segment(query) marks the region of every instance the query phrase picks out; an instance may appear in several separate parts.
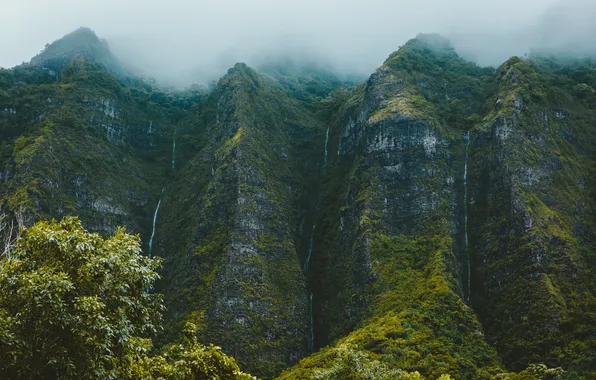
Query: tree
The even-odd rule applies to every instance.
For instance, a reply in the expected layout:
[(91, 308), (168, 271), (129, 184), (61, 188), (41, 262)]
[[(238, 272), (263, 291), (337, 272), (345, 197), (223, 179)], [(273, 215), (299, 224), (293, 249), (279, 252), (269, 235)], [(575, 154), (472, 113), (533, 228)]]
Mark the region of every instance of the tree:
[(151, 380), (155, 379), (196, 380), (246, 380), (257, 379), (252, 376), (241, 372), (234, 359), (225, 355), (219, 347), (212, 345), (207, 346), (198, 342), (196, 338), (196, 326), (187, 322), (185, 329), (185, 338), (183, 343), (170, 345), (162, 355), (149, 357), (147, 354), (151, 348), (151, 340), (146, 340), (138, 345), (144, 349), (131, 351), (127, 357), (129, 361), (122, 368), (121, 375), (122, 379), (144, 379)]
[[(163, 309), (161, 295), (149, 292), (158, 277), (159, 260), (141, 255), (140, 238), (126, 233), (121, 227), (114, 236), (106, 239), (97, 234), (85, 231), (77, 217), (68, 217), (59, 222), (39, 222), (29, 229), (23, 229), (10, 253), (0, 260), (0, 379), (37, 378), (91, 379), (120, 378), (139, 379), (146, 378), (187, 379), (218, 378), (200, 371), (221, 371), (225, 376), (220, 379), (252, 378), (240, 372), (235, 362), (213, 346), (207, 347), (193, 340), (188, 341), (186, 345), (173, 345), (168, 354), (148, 356), (152, 346), (151, 337), (160, 329)], [(199, 363), (211, 363), (207, 367)]]

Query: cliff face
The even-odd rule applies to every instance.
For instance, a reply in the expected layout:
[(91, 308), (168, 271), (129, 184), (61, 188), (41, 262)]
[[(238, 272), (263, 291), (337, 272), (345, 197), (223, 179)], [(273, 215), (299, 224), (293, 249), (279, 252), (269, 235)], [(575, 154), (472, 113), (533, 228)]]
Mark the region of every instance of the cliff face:
[[(29, 221), (38, 218), (57, 218), (72, 214), (80, 215), (88, 229), (108, 234), (115, 231), (118, 225), (125, 225), (134, 233), (148, 234), (149, 221), (146, 207), (157, 191), (155, 182), (167, 168), (160, 160), (166, 143), (166, 135), (171, 133), (170, 123), (158, 105), (154, 107), (143, 104), (137, 90), (121, 86), (117, 79), (92, 62), (75, 60), (64, 67), (60, 76), (43, 71), (41, 67), (26, 67), (2, 72), (6, 87), (6, 107), (14, 112), (1, 115), (5, 122), (6, 138), (3, 142), (2, 200), (5, 208), (12, 211), (24, 208)], [(21, 77), (30, 82), (24, 84)]]
[(77, 214), (88, 229), (110, 235), (119, 224), (142, 236), (146, 253), (165, 258), (160, 290), (168, 307), (162, 345), (176, 340), (187, 320), (196, 323), (201, 342), (219, 344), (249, 372), (269, 379), (304, 357), (300, 363), (284, 371), (281, 378), (354, 378), (366, 372), (376, 378), (408, 378), (414, 370), (432, 379), (447, 373), (454, 378), (540, 378), (560, 372), (526, 366), (539, 362), (587, 377), (596, 370), (593, 354), (596, 334), (595, 265), (596, 226), (595, 207), (596, 76), (593, 62), (563, 64), (545, 58), (511, 59), (497, 69), (482, 69), (458, 57), (447, 41), (436, 35), (423, 35), (406, 43), (361, 85), (347, 86), (327, 71), (310, 68), (265, 66), (263, 75), (241, 63), (233, 66), (211, 91), (164, 91), (118, 70), (106, 45), (84, 28), (47, 47), (32, 63), (0, 72), (0, 199), (3, 212), (24, 211), (27, 221)]
[(584, 355), (595, 350), (593, 344), (583, 340), (584, 336), (593, 336), (594, 298), (594, 247), (593, 190), (594, 127), (593, 98), (582, 96), (582, 85), (555, 72), (538, 72), (540, 66), (512, 58), (500, 67), (496, 74), (498, 86), (489, 115), (471, 133), (471, 182), (473, 186), (469, 207), (474, 227), (470, 236), (473, 257), (472, 304), (481, 315), (491, 342), (495, 344), (505, 361), (516, 369), (524, 367), (527, 361), (538, 361), (580, 369), (594, 367), (593, 358)]
[[(301, 266), (304, 226), (313, 181), (308, 172), (316, 165), (322, 153), (322, 125), (295, 101), (289, 98), (275, 82), (260, 75), (243, 64), (237, 64), (219, 82), (204, 104), (197, 111), (205, 128), (204, 145), (175, 177), (165, 193), (163, 224), (170, 226), (157, 235), (161, 254), (166, 258), (165, 295), (178, 315), (172, 318), (174, 325), (191, 317), (201, 328), (200, 334), (204, 339), (221, 345), (255, 373), (271, 376), (306, 354), (308, 346), (308, 296)], [(185, 242), (169, 243), (180, 238), (182, 230)], [(180, 287), (186, 291), (180, 295)]]
[(339, 104), (331, 128), (330, 160), (323, 190), (326, 208), (318, 215), (314, 259), (316, 270), (308, 275), (315, 285), (315, 329), (318, 347), (337, 341), (284, 373), (282, 378), (308, 378), (323, 371), (329, 375), (345, 372), (345, 356), (357, 358), (361, 367), (373, 371), (386, 365), (409, 371), (417, 370), (433, 378), (444, 372), (460, 378), (490, 378), (507, 370), (521, 371), (533, 362), (584, 374), (594, 370), (592, 341), (594, 320), (594, 175), (594, 105), (593, 66), (583, 63), (570, 67), (539, 58), (526, 62), (513, 57), (495, 72), (480, 69), (463, 61), (437, 36), (419, 36), (394, 53), (349, 100)]
[(458, 373), (463, 377), (484, 377), (500, 365), (496, 354), (484, 341), (480, 323), (464, 300), (467, 293), (467, 254), (463, 242), (464, 236), (462, 211), (465, 165), (465, 135), (472, 116), (483, 102), (473, 97), (484, 96), (486, 73), (456, 56), (445, 41), (436, 36), (427, 36), (410, 42), (387, 60), (349, 100), (340, 105), (330, 130), (329, 159), (324, 177), (322, 209), (317, 219), (312, 268), (308, 276), (314, 290), (316, 346), (326, 345), (354, 330), (334, 346), (323, 350), (302, 362), (300, 367), (281, 376), (309, 378), (312, 370), (325, 368), (333, 374), (343, 351), (362, 356), (362, 365), (375, 367), (381, 363), (400, 363), (395, 367), (408, 371), (418, 370), (432, 377), (445, 373)]

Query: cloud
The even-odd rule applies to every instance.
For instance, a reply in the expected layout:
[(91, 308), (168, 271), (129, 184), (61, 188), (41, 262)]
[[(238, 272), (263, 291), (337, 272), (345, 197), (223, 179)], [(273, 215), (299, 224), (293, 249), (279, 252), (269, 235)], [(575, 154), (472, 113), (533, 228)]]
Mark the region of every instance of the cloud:
[(593, 49), (596, 9), (589, 0), (559, 2), (555, 0), (417, 0), (308, 0), (296, 1), (274, 0), (104, 0), (100, 2), (83, 0), (20, 0), (2, 5), (0, 16), (0, 66), (9, 67), (28, 60), (42, 49), (44, 45), (81, 26), (89, 26), (101, 37), (108, 39), (115, 54), (131, 62), (149, 75), (172, 80), (199, 80), (218, 76), (236, 61), (255, 62), (264, 56), (288, 54), (298, 57), (318, 57), (344, 72), (369, 73), (404, 42), (421, 32), (438, 32), (452, 39), (458, 51), (484, 65), (494, 65), (514, 54), (520, 55), (539, 44), (553, 49), (568, 45), (569, 39), (576, 42), (578, 52)]

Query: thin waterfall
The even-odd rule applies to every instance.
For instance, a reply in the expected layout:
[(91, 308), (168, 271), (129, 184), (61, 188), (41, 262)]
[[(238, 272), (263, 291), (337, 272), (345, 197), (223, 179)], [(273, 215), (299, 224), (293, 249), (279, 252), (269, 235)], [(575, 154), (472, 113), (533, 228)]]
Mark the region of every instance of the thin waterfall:
[(173, 170), (175, 167), (175, 159), (176, 141), (176, 130), (174, 130), (172, 145), (172, 159), (171, 163), (173, 165), (171, 166)]
[(324, 148), (324, 161), (322, 167), (322, 173), (325, 174), (326, 166), (327, 162), (328, 148), (329, 130), (329, 126), (326, 131), (326, 134)]
[(166, 187), (163, 187), (162, 190), (159, 200), (154, 213), (152, 227), (152, 231), (148, 245), (149, 247), (149, 257), (152, 257), (152, 246), (155, 233), (156, 229), (156, 222), (161, 202), (166, 189)]
[(307, 258), (304, 264), (304, 272), (307, 273), (312, 253), (314, 236), (316, 228), (316, 223), (312, 226), (311, 235), (309, 241), (309, 245)]
[[(315, 334), (314, 327), (313, 302), (313, 293), (311, 288), (309, 291), (309, 315), (310, 337), (309, 345), (310, 351), (314, 351)], [(303, 267), (305, 275), (307, 275), (313, 250), (314, 241), (314, 237), (316, 229), (316, 223), (313, 223), (309, 241), (308, 254)], [(324, 158), (323, 163), (321, 167), (321, 172), (324, 177), (326, 170), (328, 152), (329, 132), (329, 126), (326, 131), (325, 137), (324, 150)], [(316, 203), (315, 210), (319, 209), (318, 208), (318, 199)]]
[(469, 135), (469, 131), (466, 131), (463, 136), (465, 143), (465, 150), (464, 173), (463, 177), (464, 189), (463, 205), (464, 217), (464, 248), (466, 256), (467, 266), (467, 293), (466, 297), (469, 302), (471, 290), (471, 268), (470, 255), (468, 243), (468, 207), (467, 203), (468, 197), (467, 176), (468, 172), (469, 148), (470, 142), (471, 140)]

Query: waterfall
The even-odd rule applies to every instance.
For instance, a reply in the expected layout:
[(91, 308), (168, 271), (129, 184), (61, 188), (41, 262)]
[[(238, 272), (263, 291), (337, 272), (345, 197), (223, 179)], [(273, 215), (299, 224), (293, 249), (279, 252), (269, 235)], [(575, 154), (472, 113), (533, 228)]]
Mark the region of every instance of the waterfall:
[(176, 140), (176, 130), (174, 130), (172, 145), (172, 159), (171, 163), (172, 165), (172, 169), (176, 168), (175, 167), (175, 158)]
[[(313, 241), (316, 228), (316, 223), (313, 223), (311, 234), (309, 241), (309, 245), (307, 258), (304, 264), (304, 272), (307, 273), (312, 253), (313, 247)], [(326, 131), (325, 141), (324, 148), (324, 161), (321, 167), (323, 175), (325, 172), (327, 162), (328, 148), (329, 130), (329, 126)], [(319, 209), (316, 206), (315, 209)]]
[[(314, 318), (313, 311), (313, 292), (307, 281), (307, 286), (309, 289), (309, 320), (310, 336), (309, 347), (311, 352), (314, 351), (315, 343)], [(316, 229), (316, 224), (317, 223), (313, 222), (312, 228), (309, 240), (308, 254), (303, 267), (305, 276), (307, 276), (311, 258), (313, 250), (314, 241), (314, 237)], [(324, 177), (326, 170), (328, 152), (329, 132), (329, 126), (326, 131), (325, 137), (324, 150), (324, 157), (323, 162), (321, 166), (321, 172)], [(318, 198), (315, 205), (315, 215), (318, 208)]]
[(305, 274), (307, 273), (312, 253), (314, 236), (316, 228), (316, 223), (314, 223), (312, 228), (311, 235), (309, 241), (309, 245), (307, 258), (304, 264), (304, 270)]
[(309, 300), (309, 314), (310, 334), (310, 340), (309, 344), (310, 348), (310, 351), (314, 351), (314, 341), (315, 337), (314, 332), (313, 309), (313, 295), (312, 291), (310, 291)]
[(464, 248), (466, 256), (467, 264), (467, 300), (469, 301), (471, 290), (471, 266), (469, 249), (468, 244), (468, 207), (467, 203), (468, 199), (468, 193), (467, 180), (468, 168), (469, 150), (470, 140), (469, 131), (464, 133), (463, 138), (465, 142), (465, 149), (464, 172), (463, 178), (464, 188), (463, 204), (464, 216)]
[(324, 161), (322, 167), (322, 172), (324, 175), (326, 168), (328, 151), (329, 128), (329, 126), (326, 131), (326, 134), (324, 148)]
[(151, 252), (152, 250), (152, 246), (156, 228), (156, 222), (161, 202), (166, 189), (167, 188), (163, 186), (161, 194), (154, 213), (152, 227), (152, 231), (148, 245), (149, 247), (149, 257), (152, 257)]

